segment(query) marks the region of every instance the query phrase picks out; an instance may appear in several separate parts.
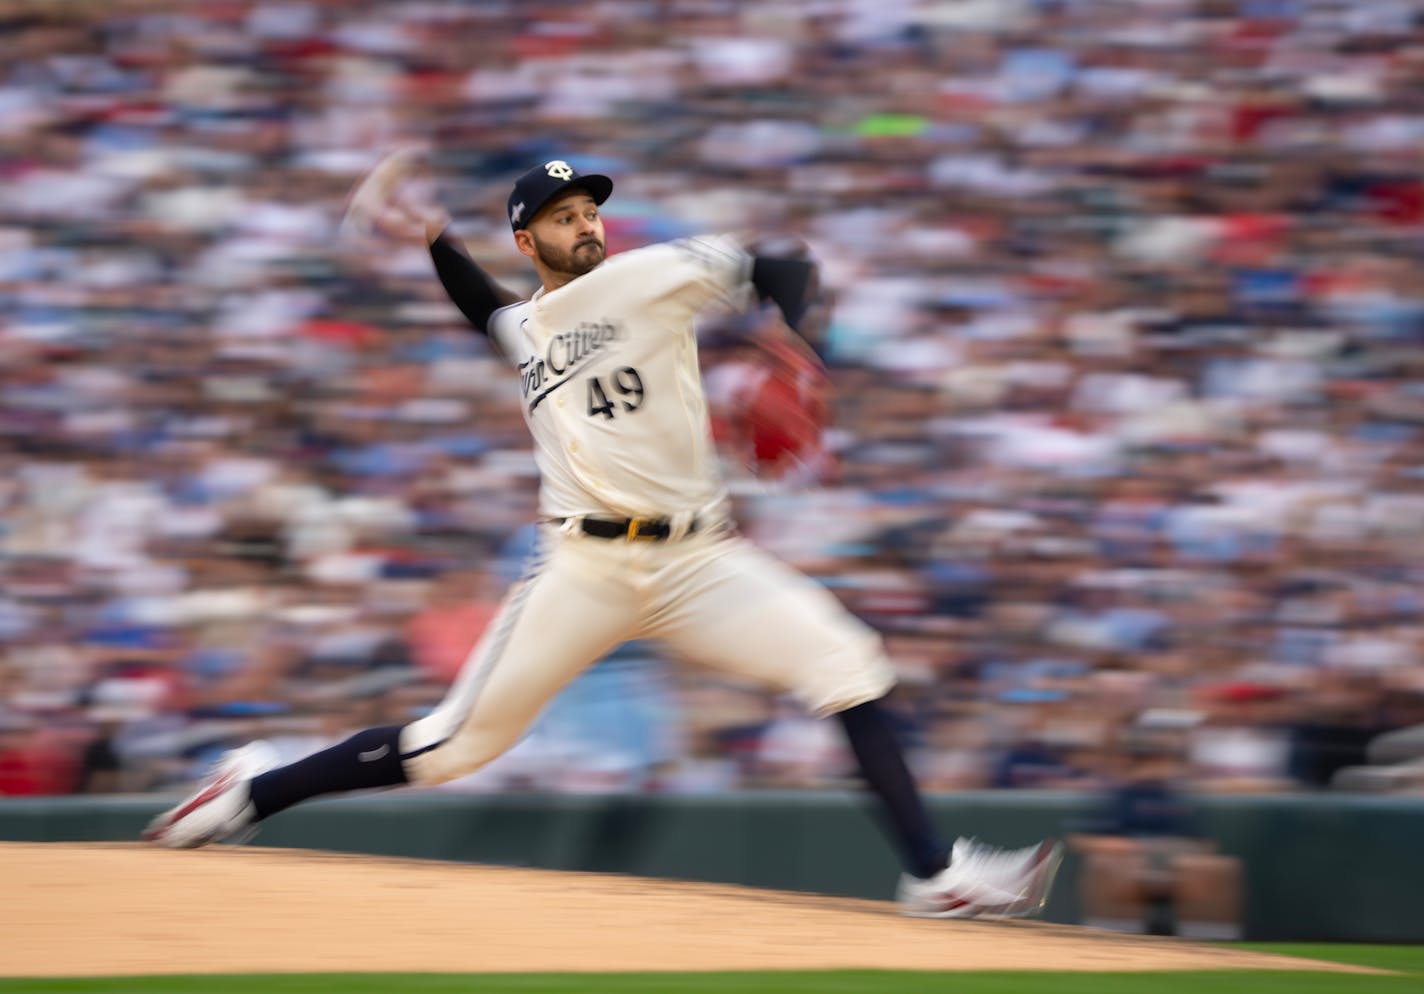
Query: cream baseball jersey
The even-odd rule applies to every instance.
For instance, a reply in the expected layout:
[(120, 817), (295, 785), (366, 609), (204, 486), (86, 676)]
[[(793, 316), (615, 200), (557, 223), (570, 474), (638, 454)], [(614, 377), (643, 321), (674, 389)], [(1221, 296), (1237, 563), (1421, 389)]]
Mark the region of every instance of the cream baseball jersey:
[(698, 311), (713, 303), (740, 308), (750, 302), (751, 257), (733, 236), (710, 236), (667, 242), (619, 253), (565, 286), (499, 310), (492, 316), (489, 331), (503, 352), (518, 367), (522, 408), (532, 436), (541, 479), (540, 512), (549, 518), (612, 514), (633, 517), (706, 513), (724, 497), (699, 370), (694, 324)]

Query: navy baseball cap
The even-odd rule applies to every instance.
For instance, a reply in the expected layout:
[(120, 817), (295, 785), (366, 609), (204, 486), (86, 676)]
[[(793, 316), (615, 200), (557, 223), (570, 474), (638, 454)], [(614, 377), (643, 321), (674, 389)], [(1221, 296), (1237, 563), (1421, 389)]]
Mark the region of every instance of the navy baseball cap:
[(587, 190), (597, 204), (601, 204), (612, 194), (613, 182), (609, 177), (599, 174), (579, 174), (567, 161), (555, 159), (532, 168), (518, 178), (509, 196), (507, 206), (508, 217), (513, 231), (521, 230), (546, 203), (569, 188), (579, 187)]

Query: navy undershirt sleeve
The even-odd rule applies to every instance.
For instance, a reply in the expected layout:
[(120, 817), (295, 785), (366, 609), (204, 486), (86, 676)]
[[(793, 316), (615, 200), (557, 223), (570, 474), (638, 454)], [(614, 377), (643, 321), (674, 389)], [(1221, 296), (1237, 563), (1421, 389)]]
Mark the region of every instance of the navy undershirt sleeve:
[(448, 296), (473, 327), (486, 336), (490, 335), (489, 320), (496, 310), (520, 300), (519, 295), (499, 285), (470, 257), (463, 246), (446, 230), (429, 247), (436, 272)]
[(798, 332), (800, 323), (812, 301), (816, 277), (816, 265), (807, 259), (775, 257), (758, 255), (754, 257), (751, 280), (761, 299), (773, 301), (779, 308), (787, 325)]

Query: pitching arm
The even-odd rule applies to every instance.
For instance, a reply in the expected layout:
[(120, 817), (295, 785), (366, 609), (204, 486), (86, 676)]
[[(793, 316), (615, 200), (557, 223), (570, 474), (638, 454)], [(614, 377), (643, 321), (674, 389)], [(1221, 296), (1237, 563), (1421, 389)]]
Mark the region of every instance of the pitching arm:
[(400, 240), (421, 239), (429, 247), (438, 277), (449, 297), (474, 328), (489, 337), (489, 319), (496, 309), (519, 300), (518, 295), (498, 284), (471, 259), (461, 241), (449, 232), (450, 216), (442, 207), (419, 196), (412, 186), (424, 153), (413, 145), (386, 155), (355, 187), (348, 199), (341, 225), (344, 232), (360, 235), (379, 234)]
[(447, 295), (474, 328), (494, 341), (490, 335), (489, 322), (494, 311), (522, 300), (520, 295), (496, 282), (471, 258), (460, 241), (446, 227), (430, 242), (429, 247), (436, 272)]

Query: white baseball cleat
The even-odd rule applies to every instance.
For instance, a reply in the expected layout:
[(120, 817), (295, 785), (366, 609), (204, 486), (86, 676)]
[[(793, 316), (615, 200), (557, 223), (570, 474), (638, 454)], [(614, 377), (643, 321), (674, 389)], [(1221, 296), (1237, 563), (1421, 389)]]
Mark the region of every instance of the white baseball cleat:
[(1047, 841), (1034, 846), (1011, 850), (998, 849), (968, 838), (959, 838), (954, 845), (949, 866), (931, 879), (922, 879), (906, 875), (901, 878), (897, 898), (902, 914), (915, 917), (954, 918), (1005, 918), (1026, 917), (1037, 913), (1043, 906), (1062, 857), (1062, 844)]
[(251, 781), (260, 774), (278, 765), (278, 753), (269, 743), (258, 741), (225, 753), (210, 775), (192, 796), (152, 820), (142, 834), (144, 840), (168, 848), (193, 848), (234, 838), (256, 822), (256, 814), (251, 803), (249, 789)]
[(1056, 840), (1047, 840), (1034, 847), (1034, 857), (1025, 868), (1028, 878), (1024, 901), (1006, 916), (1016, 918), (1036, 916), (1043, 910), (1063, 859), (1064, 845)]

